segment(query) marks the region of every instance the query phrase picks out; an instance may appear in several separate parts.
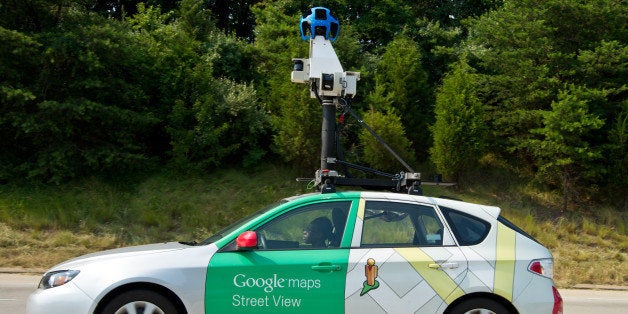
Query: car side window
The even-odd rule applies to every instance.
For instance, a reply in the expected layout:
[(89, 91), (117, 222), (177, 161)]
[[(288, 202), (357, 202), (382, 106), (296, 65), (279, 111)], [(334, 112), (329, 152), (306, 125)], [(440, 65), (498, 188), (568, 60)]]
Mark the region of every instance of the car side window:
[(347, 218), (351, 203), (350, 201), (342, 201), (338, 202), (328, 202), (306, 205), (298, 209), (293, 210), (276, 218), (260, 227), (255, 230), (258, 236), (258, 245), (259, 249), (273, 250), (330, 248), (339, 247), (345, 227)]
[(395, 247), (418, 246), (440, 246), (443, 242), (443, 226), (433, 207), (415, 204), (389, 202), (375, 201), (367, 201), (366, 203), (361, 241), (361, 247)]
[(479, 218), (445, 207), (440, 207), (457, 240), (459, 245), (466, 246), (478, 244), (483, 241), (490, 231), (491, 224)]

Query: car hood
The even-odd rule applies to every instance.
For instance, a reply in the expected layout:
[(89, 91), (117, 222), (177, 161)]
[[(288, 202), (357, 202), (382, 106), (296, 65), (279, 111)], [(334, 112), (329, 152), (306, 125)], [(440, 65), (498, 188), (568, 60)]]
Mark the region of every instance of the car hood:
[(83, 265), (89, 264), (95, 262), (100, 262), (112, 259), (116, 259), (137, 256), (150, 254), (154, 254), (189, 248), (192, 246), (176, 242), (169, 242), (165, 243), (151, 244), (146, 245), (126, 247), (97, 252), (85, 255), (69, 260), (57, 265), (50, 269), (51, 271), (55, 270), (78, 269)]

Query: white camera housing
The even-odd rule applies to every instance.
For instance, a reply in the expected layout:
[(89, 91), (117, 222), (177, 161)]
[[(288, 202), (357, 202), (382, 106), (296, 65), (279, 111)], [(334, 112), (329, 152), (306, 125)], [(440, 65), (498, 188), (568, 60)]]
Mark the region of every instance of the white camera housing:
[(357, 82), (360, 78), (360, 72), (346, 72), (344, 71), (330, 41), (323, 36), (316, 36), (310, 40), (310, 59), (296, 58), (292, 59), (293, 63), (293, 70), (291, 76), (291, 81), (298, 83), (312, 83), (311, 97), (316, 99), (317, 96), (340, 97), (353, 97), (357, 91)]

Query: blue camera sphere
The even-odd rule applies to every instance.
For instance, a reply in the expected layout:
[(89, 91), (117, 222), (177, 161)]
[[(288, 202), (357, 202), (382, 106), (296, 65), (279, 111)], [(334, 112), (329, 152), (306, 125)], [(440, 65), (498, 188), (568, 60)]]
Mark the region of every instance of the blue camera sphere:
[(311, 14), (305, 17), (301, 17), (300, 26), (301, 38), (305, 41), (317, 36), (324, 36), (326, 40), (334, 41), (337, 39), (339, 28), (339, 21), (331, 15), (329, 9), (322, 7), (315, 7), (311, 9)]

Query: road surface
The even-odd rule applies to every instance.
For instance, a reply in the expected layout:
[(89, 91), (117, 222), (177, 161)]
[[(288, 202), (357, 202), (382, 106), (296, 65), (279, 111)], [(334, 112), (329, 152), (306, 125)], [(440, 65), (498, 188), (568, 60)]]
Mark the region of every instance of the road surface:
[[(589, 290), (559, 289), (564, 301), (564, 314), (587, 314), (591, 313), (622, 314), (628, 313), (628, 290), (617, 291), (613, 290)], [(40, 276), (0, 273), (0, 313), (24, 313), (28, 295), (36, 289)]]
[(0, 273), (0, 313), (9, 313), (14, 314), (25, 313), (26, 303), (29, 294), (38, 288), (37, 286), (41, 276), (26, 275), (20, 274), (12, 274)]

